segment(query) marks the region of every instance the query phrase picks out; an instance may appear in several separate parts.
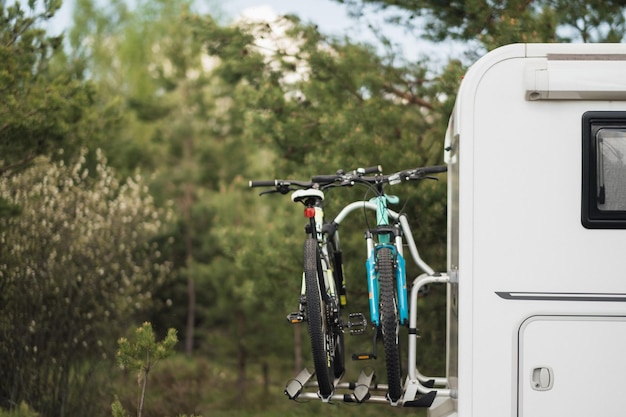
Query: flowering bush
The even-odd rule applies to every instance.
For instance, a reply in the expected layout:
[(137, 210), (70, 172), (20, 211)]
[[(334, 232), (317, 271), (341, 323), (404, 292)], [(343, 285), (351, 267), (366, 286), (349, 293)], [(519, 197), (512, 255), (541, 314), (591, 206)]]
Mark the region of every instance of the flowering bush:
[(67, 167), (63, 162), (52, 163), (47, 159), (41, 159), (31, 168), (7, 178), (0, 178), (0, 198), (19, 208), (19, 215), (0, 217), (0, 338), (3, 342), (0, 346), (0, 398), (13, 404), (25, 401), (39, 411), (64, 409), (72, 400), (80, 398), (80, 373), (75, 372), (79, 366), (85, 368), (85, 359), (96, 357), (105, 358), (113, 352), (117, 324), (127, 321), (133, 313), (148, 306), (155, 288), (165, 281), (171, 266), (162, 257), (158, 246), (150, 241), (163, 232), (164, 223), (170, 221), (171, 212), (162, 212), (156, 208), (142, 177), (138, 174), (124, 182), (118, 181), (99, 150), (94, 161), (88, 162), (84, 151), (76, 164)]

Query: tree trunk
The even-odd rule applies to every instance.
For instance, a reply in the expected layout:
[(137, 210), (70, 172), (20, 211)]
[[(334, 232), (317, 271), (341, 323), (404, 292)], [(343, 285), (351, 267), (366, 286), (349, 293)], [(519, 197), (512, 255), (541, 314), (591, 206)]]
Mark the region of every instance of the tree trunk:
[(269, 375), (269, 365), (265, 360), (262, 364), (263, 383), (263, 387), (264, 397), (268, 399), (269, 393), (270, 378)]
[[(195, 314), (196, 300), (194, 276), (191, 268), (193, 259), (192, 234), (192, 226), (191, 211), (193, 203), (193, 185), (189, 182), (184, 185), (183, 210), (185, 222), (185, 241), (186, 261), (188, 274), (187, 279), (187, 289), (188, 303), (187, 318), (185, 340), (185, 352), (187, 356), (191, 356), (193, 352), (193, 345), (195, 325)], [(193, 142), (191, 138), (184, 141), (184, 161), (191, 161), (193, 149)]]
[(187, 356), (191, 356), (193, 352), (193, 345), (195, 325), (195, 306), (196, 302), (195, 293), (195, 284), (193, 276), (190, 272), (187, 279), (188, 310), (187, 315), (186, 331), (185, 344), (185, 352)]
[(247, 352), (246, 352), (244, 336), (245, 334), (245, 315), (243, 311), (239, 310), (237, 313), (237, 329), (238, 351), (237, 355), (238, 361), (238, 375), (237, 382), (238, 390), (241, 396), (242, 401), (245, 401), (245, 393), (246, 365), (246, 358)]

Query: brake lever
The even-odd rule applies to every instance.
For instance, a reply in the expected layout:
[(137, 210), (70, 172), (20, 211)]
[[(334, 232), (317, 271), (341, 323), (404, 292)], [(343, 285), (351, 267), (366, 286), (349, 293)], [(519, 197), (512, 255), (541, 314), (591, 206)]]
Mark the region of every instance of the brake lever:
[(276, 193), (280, 191), (277, 190), (267, 190), (260, 192), (259, 195), (260, 196), (267, 194)]
[(276, 192), (278, 192), (284, 195), (294, 190), (288, 185), (290, 184), (279, 184), (277, 187)]
[(272, 189), (263, 191), (259, 193), (259, 197), (265, 194), (277, 193), (280, 193), (284, 195), (293, 190), (287, 186), (286, 185), (282, 186), (279, 185), (276, 189)]
[(439, 179), (438, 177), (430, 176), (415, 176), (415, 174), (414, 174), (410, 176), (410, 179), (415, 180), (419, 180), (428, 179), (432, 180), (439, 181)]

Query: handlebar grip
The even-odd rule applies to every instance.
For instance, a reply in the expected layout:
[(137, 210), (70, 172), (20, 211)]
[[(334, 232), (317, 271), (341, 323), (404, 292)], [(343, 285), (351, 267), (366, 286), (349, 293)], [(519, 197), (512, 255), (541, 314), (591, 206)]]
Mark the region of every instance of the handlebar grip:
[(380, 173), (382, 173), (382, 166), (380, 165), (376, 165), (378, 166), (366, 167), (368, 168), (363, 168), (363, 174)]
[(249, 182), (249, 187), (270, 187), (278, 185), (276, 180), (252, 180), (250, 181)]
[(336, 181), (339, 177), (338, 175), (317, 175), (312, 177), (312, 179), (311, 179), (313, 183), (317, 183), (328, 184)]
[(424, 174), (433, 174), (438, 173), (447, 172), (447, 166), (445, 165), (439, 165), (437, 166), (432, 166), (420, 168), (416, 171), (423, 173)]

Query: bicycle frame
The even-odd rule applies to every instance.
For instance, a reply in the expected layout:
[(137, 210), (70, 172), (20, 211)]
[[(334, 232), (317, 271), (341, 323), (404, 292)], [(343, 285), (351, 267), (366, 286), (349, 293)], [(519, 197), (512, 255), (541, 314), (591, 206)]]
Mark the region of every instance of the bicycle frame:
[[(335, 282), (326, 243), (327, 236), (323, 233), (324, 215), (324, 211), (322, 202), (324, 198), (323, 191), (315, 189), (301, 189), (293, 192), (291, 198), (293, 202), (305, 201), (311, 198), (311, 203), (305, 203), (305, 217), (309, 218), (309, 230), (306, 232), (317, 241), (320, 248), (322, 261), (324, 265), (320, 274), (320, 280), (323, 277), (324, 282), (320, 282), (320, 288), (326, 288), (329, 290), (324, 295), (328, 297), (335, 297), (337, 293), (337, 286)], [(301, 291), (301, 295), (305, 295), (305, 285), (303, 276)], [(309, 209), (314, 209), (313, 213), (306, 211)]]
[(360, 201), (351, 203), (345, 206), (334, 219), (334, 223), (339, 224), (351, 213), (357, 210), (367, 209), (376, 212), (377, 226), (389, 226), (389, 219), (399, 226), (402, 233), (394, 233), (394, 243), (390, 244), (389, 233), (380, 233), (376, 244), (370, 232), (367, 233), (367, 255), (366, 268), (368, 277), (369, 303), (371, 320), (377, 327), (380, 323), (378, 307), (379, 297), (376, 272), (374, 267), (376, 251), (383, 247), (389, 247), (396, 253), (397, 263), (396, 281), (397, 280), (399, 318), (402, 324), (408, 323), (409, 315), (408, 294), (406, 284), (406, 272), (403, 251), (402, 234), (404, 235), (414, 262), (428, 275), (434, 275), (434, 270), (422, 260), (415, 244), (406, 216), (389, 209), (387, 205), (388, 195), (376, 197), (369, 201)]

